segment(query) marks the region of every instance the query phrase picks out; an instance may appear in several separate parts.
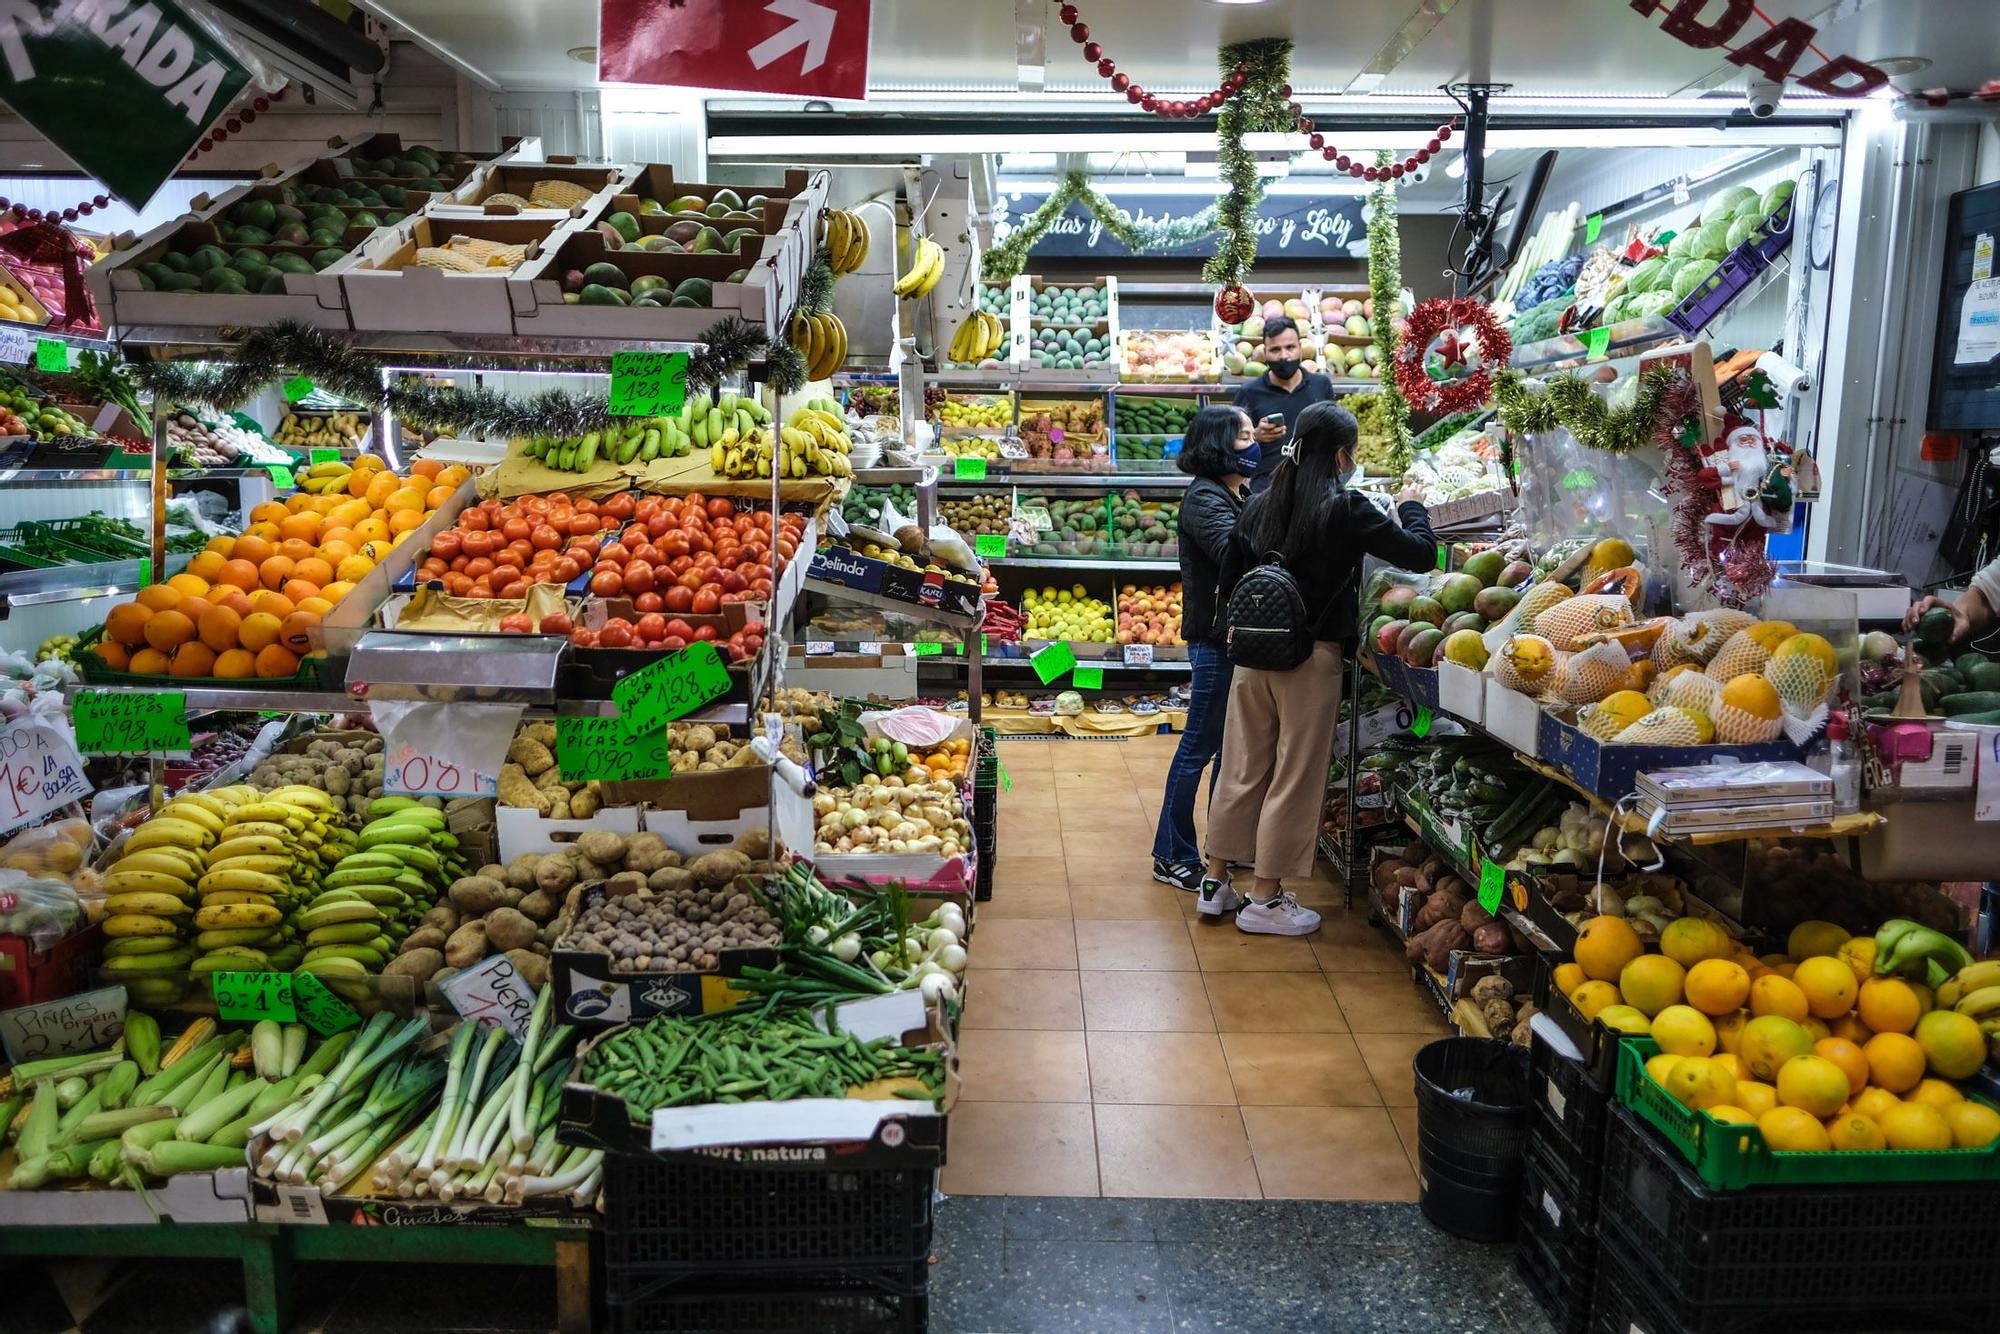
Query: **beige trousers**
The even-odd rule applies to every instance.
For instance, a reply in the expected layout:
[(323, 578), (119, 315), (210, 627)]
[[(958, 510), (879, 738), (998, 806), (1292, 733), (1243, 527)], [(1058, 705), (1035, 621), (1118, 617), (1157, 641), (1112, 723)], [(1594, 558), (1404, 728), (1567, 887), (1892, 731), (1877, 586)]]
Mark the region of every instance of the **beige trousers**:
[(1338, 644), (1321, 641), (1309, 659), (1288, 673), (1236, 667), (1229, 695), (1219, 781), (1208, 812), (1208, 855), (1252, 864), (1256, 877), (1273, 880), (1309, 877), (1313, 869), (1341, 694), (1343, 654)]

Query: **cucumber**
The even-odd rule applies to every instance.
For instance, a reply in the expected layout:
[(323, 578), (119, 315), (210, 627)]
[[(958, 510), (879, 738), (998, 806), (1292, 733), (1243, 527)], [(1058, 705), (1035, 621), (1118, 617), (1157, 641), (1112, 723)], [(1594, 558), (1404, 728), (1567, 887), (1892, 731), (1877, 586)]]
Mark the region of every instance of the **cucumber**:
[(2000, 691), (1968, 691), (1943, 698), (1938, 705), (1939, 712), (1948, 717), (1960, 717), (1972, 714), (2000, 712)]
[(1951, 609), (1940, 606), (1934, 606), (1923, 613), (1915, 628), (1915, 637), (1920, 645), (1940, 647), (1948, 643), (1955, 626), (1955, 620)]
[(1990, 710), (1978, 712), (1954, 715), (1954, 721), (1981, 726), (2000, 726), (2000, 710)]

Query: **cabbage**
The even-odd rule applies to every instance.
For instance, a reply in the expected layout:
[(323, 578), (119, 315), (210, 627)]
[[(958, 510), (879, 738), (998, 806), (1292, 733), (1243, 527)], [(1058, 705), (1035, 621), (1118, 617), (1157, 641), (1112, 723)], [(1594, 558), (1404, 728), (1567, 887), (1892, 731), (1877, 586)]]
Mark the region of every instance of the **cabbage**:
[(1711, 196), (1705, 205), (1701, 216), (1705, 222), (1714, 222), (1727, 219), (1744, 205), (1758, 200), (1757, 192), (1744, 186), (1731, 186), (1723, 189)]
[(1714, 265), (1702, 261), (1688, 264), (1677, 270), (1670, 286), (1671, 298), (1676, 305), (1686, 298), (1704, 283), (1714, 271)]
[(1763, 219), (1752, 212), (1747, 211), (1737, 215), (1730, 224), (1727, 235), (1728, 249), (1733, 251), (1755, 236), (1761, 236), (1760, 229)]
[(1728, 241), (1728, 224), (1724, 222), (1705, 223), (1699, 230), (1692, 248), (1692, 254), (1699, 259), (1718, 260), (1727, 254), (1730, 248)]
[(1622, 293), (1610, 299), (1605, 307), (1600, 321), (1605, 327), (1623, 322), (1631, 299), (1630, 295)]
[(1666, 261), (1661, 257), (1654, 257), (1646, 260), (1635, 267), (1625, 278), (1625, 292), (1635, 295), (1649, 290), (1660, 281)]
[(1766, 218), (1780, 210), (1792, 197), (1796, 183), (1789, 178), (1778, 182), (1765, 193), (1760, 202), (1760, 211)]
[(1690, 225), (1676, 234), (1668, 246), (1666, 255), (1675, 260), (1690, 258), (1693, 254), (1693, 246), (1697, 238), (1699, 230), (1699, 225)]
[(1678, 299), (1669, 288), (1655, 288), (1631, 298), (1626, 317), (1630, 319), (1660, 316), (1678, 304)]

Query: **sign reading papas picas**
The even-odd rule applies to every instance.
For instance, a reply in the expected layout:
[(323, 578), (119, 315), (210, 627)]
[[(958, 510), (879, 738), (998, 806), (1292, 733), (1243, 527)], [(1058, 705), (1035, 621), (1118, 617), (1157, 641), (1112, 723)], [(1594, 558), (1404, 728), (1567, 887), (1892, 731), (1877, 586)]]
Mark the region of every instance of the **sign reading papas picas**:
[(141, 209), (248, 82), (248, 72), (216, 35), (170, 0), (0, 0), (0, 100), (134, 209)]

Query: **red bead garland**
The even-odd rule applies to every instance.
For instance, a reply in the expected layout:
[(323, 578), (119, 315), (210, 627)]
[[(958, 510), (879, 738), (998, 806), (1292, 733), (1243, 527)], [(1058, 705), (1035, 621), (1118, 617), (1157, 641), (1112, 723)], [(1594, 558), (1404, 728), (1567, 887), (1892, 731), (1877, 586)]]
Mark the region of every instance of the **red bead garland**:
[[(1304, 115), (1297, 103), (1288, 102), (1287, 110), (1293, 117), (1297, 131), (1306, 137), (1310, 149), (1319, 151), (1325, 161), (1333, 164), (1336, 171), (1366, 181), (1399, 180), (1413, 173), (1439, 151), (1441, 144), (1451, 136), (1456, 123), (1456, 119), (1439, 126), (1425, 146), (1406, 158), (1383, 169), (1365, 164), (1339, 152), (1336, 146), (1328, 142), (1313, 120)], [(1291, 91), (1288, 87), (1282, 91), (1288, 98)]]
[(1150, 113), (1169, 119), (1192, 119), (1212, 114), (1247, 83), (1247, 72), (1241, 67), (1236, 68), (1212, 91), (1188, 100), (1165, 98), (1149, 91), (1122, 72), (1100, 43), (1092, 39), (1089, 27), (1082, 22), (1076, 5), (1065, 3), (1058, 10), (1058, 18), (1068, 29), (1073, 41), (1081, 45), (1084, 59), (1094, 65), (1098, 75), (1108, 81), (1115, 92), (1123, 93), (1131, 103)]

